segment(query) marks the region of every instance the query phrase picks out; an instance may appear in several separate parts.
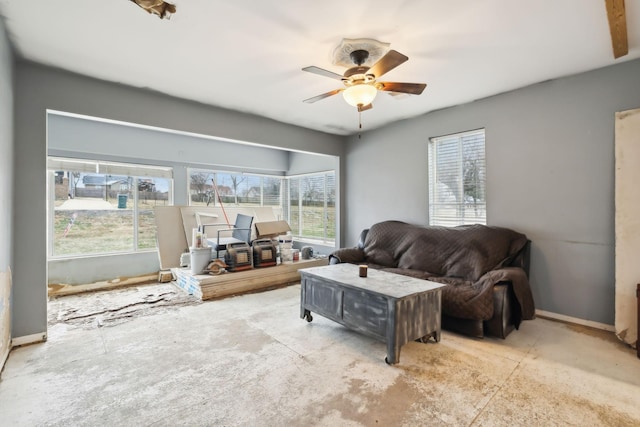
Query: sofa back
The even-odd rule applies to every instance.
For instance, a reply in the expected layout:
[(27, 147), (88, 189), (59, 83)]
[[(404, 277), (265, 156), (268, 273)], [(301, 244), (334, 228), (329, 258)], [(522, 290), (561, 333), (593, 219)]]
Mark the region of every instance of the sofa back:
[(506, 228), (476, 224), (453, 227), (419, 226), (397, 221), (385, 221), (374, 225), (369, 229), (362, 232), (358, 246), (363, 249), (367, 262), (381, 266), (422, 271), (434, 276), (457, 277), (475, 281), (488, 271), (507, 266), (516, 266), (524, 269), (528, 274), (530, 242), (525, 235)]

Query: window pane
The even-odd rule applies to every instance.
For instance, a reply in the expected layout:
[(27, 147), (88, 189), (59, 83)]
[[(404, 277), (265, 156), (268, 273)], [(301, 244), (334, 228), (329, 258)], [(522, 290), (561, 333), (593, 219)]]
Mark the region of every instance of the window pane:
[(454, 226), (465, 224), (479, 223), (486, 224), (486, 187), (485, 144), (484, 130), (480, 130), (436, 138), (432, 138), (429, 144), (429, 178), (430, 182), (429, 197), (430, 217), (428, 222), (432, 225)]
[(226, 206), (271, 206), (276, 218), (288, 221), (294, 236), (324, 241), (328, 243), (335, 241), (336, 220), (335, 207), (335, 173), (333, 172), (286, 178), (238, 173), (198, 170), (189, 170), (190, 180), (191, 205), (207, 205), (214, 206), (219, 204), (212, 187), (212, 180), (215, 179), (220, 197)]
[(326, 236), (327, 240), (331, 241), (335, 240), (336, 221), (335, 206), (336, 191), (335, 190), (335, 173), (331, 173), (326, 176), (327, 182), (327, 209), (325, 218), (326, 230)]
[(63, 171), (65, 172), (56, 172), (56, 176), (62, 176), (62, 182), (56, 177), (55, 186), (53, 249), (52, 256), (64, 256), (129, 251), (133, 251), (133, 205), (130, 188), (133, 178), (126, 176)]
[(292, 235), (297, 236), (301, 236), (300, 217), (300, 211), (301, 213), (300, 204), (300, 179), (289, 179), (289, 201), (288, 205), (289, 209), (289, 223), (291, 230)]
[(324, 238), (324, 176), (303, 177), (301, 181), (302, 205), (302, 227), (301, 236)]
[(298, 237), (319, 240), (329, 243), (335, 241), (335, 172), (289, 178), (289, 220), (293, 235)]
[(138, 249), (152, 249), (156, 247), (156, 229), (154, 211), (154, 206), (164, 206), (169, 205), (171, 185), (171, 180), (163, 178), (138, 178), (137, 184), (138, 186)]
[(219, 173), (215, 173), (218, 192), (223, 204), (230, 206), (251, 205), (255, 206), (255, 204), (250, 203), (248, 198), (251, 181), (248, 176), (244, 176), (241, 174)]
[(189, 171), (190, 181), (190, 205), (195, 206), (216, 206), (220, 204), (213, 185), (215, 179), (219, 196), (225, 206), (271, 206), (277, 219), (283, 219), (283, 198), (281, 194), (283, 178), (272, 176), (250, 175), (252, 174), (210, 171), (193, 169)]
[[(105, 166), (98, 161), (49, 158), (49, 164), (63, 164), (69, 166), (78, 165), (77, 170), (64, 170), (54, 172), (53, 189), (54, 199), (51, 223), (53, 227), (51, 234), (51, 256), (75, 256), (123, 252), (133, 252), (138, 249), (154, 249), (156, 245), (156, 233), (153, 207), (160, 205), (169, 205), (172, 199), (171, 195), (173, 180), (167, 177), (172, 172), (168, 169), (146, 166), (110, 163)], [(89, 172), (108, 169), (121, 172), (133, 171), (146, 174), (143, 178), (130, 175)], [(155, 172), (164, 177), (156, 177), (150, 176)], [(138, 243), (136, 248), (134, 236)]]
[(282, 178), (263, 177), (263, 206), (272, 206), (274, 214), (278, 220), (284, 218), (281, 193), (282, 189)]
[(215, 197), (213, 186), (213, 179), (214, 175), (212, 172), (194, 171), (190, 171), (189, 199), (192, 206), (202, 206), (215, 205), (214, 201)]
[(239, 189), (239, 197), (238, 204), (246, 206), (261, 206), (262, 204), (263, 191), (262, 186), (262, 177), (256, 176), (242, 176), (243, 180)]

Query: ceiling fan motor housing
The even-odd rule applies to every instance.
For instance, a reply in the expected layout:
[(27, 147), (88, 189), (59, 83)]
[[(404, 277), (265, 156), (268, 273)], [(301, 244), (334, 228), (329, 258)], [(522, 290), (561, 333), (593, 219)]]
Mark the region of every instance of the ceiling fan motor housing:
[(369, 53), (367, 50), (360, 49), (350, 52), (350, 58), (357, 65), (346, 70), (343, 75), (343, 82), (347, 87), (362, 84), (370, 84), (375, 82), (376, 77), (372, 74), (367, 74), (371, 67), (363, 66), (361, 65), (369, 58)]
[(375, 76), (367, 73), (369, 67), (356, 66), (349, 69), (344, 72), (342, 82), (347, 86), (351, 86), (359, 84), (368, 84), (374, 82)]

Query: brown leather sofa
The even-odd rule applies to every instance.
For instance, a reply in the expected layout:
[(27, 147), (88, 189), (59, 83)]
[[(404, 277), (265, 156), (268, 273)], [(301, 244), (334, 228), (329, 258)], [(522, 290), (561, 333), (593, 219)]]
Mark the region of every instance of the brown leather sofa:
[(425, 227), (397, 221), (384, 221), (362, 231), (357, 247), (337, 249), (329, 257), (329, 264), (345, 262), (367, 265), (373, 268), (447, 284), (442, 293), (442, 328), (477, 337), (488, 335), (504, 338), (524, 320), (535, 318), (535, 308), (528, 279), (530, 256), (530, 242), (525, 235), (506, 228), (480, 225), (469, 225), (454, 227)]

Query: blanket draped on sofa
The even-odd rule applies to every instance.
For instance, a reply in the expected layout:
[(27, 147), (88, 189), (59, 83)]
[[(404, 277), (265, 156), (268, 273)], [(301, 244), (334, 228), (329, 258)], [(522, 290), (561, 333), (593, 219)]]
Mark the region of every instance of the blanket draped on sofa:
[[(517, 325), (522, 319), (527, 320), (535, 317), (535, 308), (527, 276), (523, 268), (507, 267), (527, 243), (527, 237), (510, 229), (480, 225), (471, 225), (455, 227), (422, 227), (398, 221), (386, 221), (372, 225), (363, 244), (367, 264), (374, 268), (451, 285), (443, 289), (443, 313), (457, 318), (487, 320), (492, 318), (494, 309), (492, 292), (495, 284), (504, 281), (510, 281), (520, 308), (520, 319), (516, 319)], [(342, 262), (362, 262), (362, 259), (341, 259)], [(335, 254), (342, 258), (339, 249)], [(350, 257), (346, 250), (343, 256)]]

